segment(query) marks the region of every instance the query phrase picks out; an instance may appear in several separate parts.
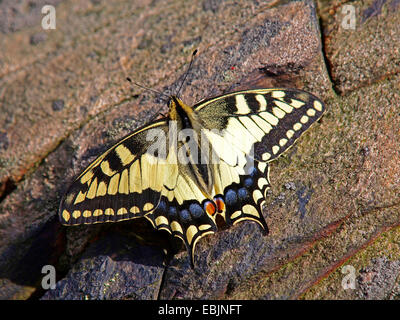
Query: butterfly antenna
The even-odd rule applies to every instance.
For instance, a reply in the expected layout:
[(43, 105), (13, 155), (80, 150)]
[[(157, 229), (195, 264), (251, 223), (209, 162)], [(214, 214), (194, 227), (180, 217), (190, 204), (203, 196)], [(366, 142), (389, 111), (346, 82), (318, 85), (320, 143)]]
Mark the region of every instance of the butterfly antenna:
[[(169, 102), (170, 96), (159, 91), (155, 90), (151, 88), (146, 87), (140, 84), (133, 81), (132, 80), (129, 76), (125, 79), (128, 81), (132, 84), (144, 89), (158, 94), (163, 96), (167, 97), (168, 100)], [(161, 106), (154, 114), (150, 120), (150, 122), (154, 121), (160, 115), (165, 117), (165, 115), (164, 114), (160, 112), (162, 108)]]
[(182, 81), (178, 91), (177, 90), (176, 96), (179, 97), (179, 94), (182, 88), (191, 69), (194, 59), (195, 55), (196, 55), (198, 50), (197, 49), (193, 51), (190, 63)]
[(147, 87), (144, 86), (140, 84), (133, 81), (132, 80), (130, 77), (127, 77), (126, 80), (130, 82), (132, 84), (144, 89), (163, 96), (167, 97), (169, 100), (170, 96), (154, 89)]

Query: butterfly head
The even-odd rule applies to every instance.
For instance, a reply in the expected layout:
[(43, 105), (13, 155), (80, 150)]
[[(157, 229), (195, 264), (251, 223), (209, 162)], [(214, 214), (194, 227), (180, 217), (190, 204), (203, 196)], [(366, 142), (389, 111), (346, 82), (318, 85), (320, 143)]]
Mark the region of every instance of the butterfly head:
[(171, 95), (169, 98), (168, 105), (171, 110), (171, 108), (175, 108), (179, 105), (183, 104), (182, 100), (176, 96), (175, 95)]
[(169, 120), (181, 122), (183, 128), (188, 128), (192, 127), (193, 119), (195, 116), (192, 108), (184, 103), (182, 102), (183, 101), (174, 95), (170, 97), (169, 105), (169, 115), (168, 113)]

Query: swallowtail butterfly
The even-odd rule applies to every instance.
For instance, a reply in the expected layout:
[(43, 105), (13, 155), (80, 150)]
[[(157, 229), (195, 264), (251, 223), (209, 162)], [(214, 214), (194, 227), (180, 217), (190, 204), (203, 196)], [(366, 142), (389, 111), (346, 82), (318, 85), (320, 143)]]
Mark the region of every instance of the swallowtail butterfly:
[(286, 150), (315, 122), (322, 116), (325, 108), (323, 103), (312, 94), (295, 89), (272, 88), (238, 91), (199, 102), (192, 107), (185, 104), (176, 96), (170, 96), (168, 116), (136, 130), (125, 137), (92, 162), (74, 181), (62, 199), (59, 211), (60, 221), (65, 225), (73, 225), (112, 222), (144, 217), (158, 230), (165, 230), (185, 243), (193, 267), (195, 247), (200, 238), (217, 231), (217, 218), (229, 226), (245, 220), (256, 221), (265, 233), (269, 231), (261, 210), (270, 184), (268, 174), (270, 161), (274, 160)]

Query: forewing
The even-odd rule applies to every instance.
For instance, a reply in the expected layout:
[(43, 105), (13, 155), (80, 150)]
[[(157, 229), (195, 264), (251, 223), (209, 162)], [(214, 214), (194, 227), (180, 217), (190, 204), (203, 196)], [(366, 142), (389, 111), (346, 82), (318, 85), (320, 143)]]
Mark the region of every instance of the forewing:
[(165, 165), (161, 158), (155, 157), (147, 152), (151, 146), (158, 142), (158, 138), (166, 136), (168, 127), (166, 121), (159, 121), (137, 130), (120, 141), (96, 159), (75, 179), (62, 199), (59, 211), (60, 221), (66, 225), (88, 224), (106, 222), (113, 222), (140, 217), (146, 215), (157, 207), (161, 196), (162, 180), (157, 177), (165, 171)]
[(259, 161), (270, 161), (276, 158), (286, 150), (316, 121), (320, 118), (325, 110), (323, 102), (310, 93), (295, 89), (260, 89), (237, 92), (212, 99), (197, 104), (194, 108), (202, 120), (204, 126), (208, 129), (218, 129), (228, 146), (233, 145), (242, 152)]

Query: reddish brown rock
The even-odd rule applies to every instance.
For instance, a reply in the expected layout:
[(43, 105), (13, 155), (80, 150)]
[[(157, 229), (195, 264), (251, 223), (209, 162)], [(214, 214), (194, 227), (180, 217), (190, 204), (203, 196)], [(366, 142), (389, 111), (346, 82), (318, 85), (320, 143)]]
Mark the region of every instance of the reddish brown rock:
[[(181, 1), (164, 0), (109, 3), (98, 1), (63, 2), (57, 5), (57, 30), (43, 32), (38, 21), (31, 17), (27, 25), (18, 24), (18, 32), (9, 29), (0, 42), (7, 50), (0, 52), (0, 176), (2, 197), (0, 207), (0, 298), (7, 299), (43, 298), (48, 299), (135, 299), (154, 298), (252, 299), (341, 298), (396, 297), (396, 276), (400, 194), (399, 139), (399, 79), (397, 67), (398, 52), (390, 49), (394, 34), (388, 33), (388, 38), (368, 41), (362, 50), (339, 51), (341, 43), (358, 45), (368, 32), (377, 35), (389, 30), (382, 21), (393, 23), (397, 20), (387, 8), (394, 2), (388, 0), (379, 9), (375, 2), (352, 2), (366, 12), (367, 17), (355, 34), (348, 36), (337, 28), (339, 10), (345, 1), (336, 1), (320, 9), (324, 46), (321, 45), (318, 18), (312, 1), (281, 1), (261, 2), (202, 1), (198, 6)], [(327, 113), (287, 154), (271, 164), (271, 188), (264, 211), (271, 233), (263, 238), (257, 224), (246, 222), (200, 240), (196, 252), (196, 269), (190, 269), (186, 251), (162, 232), (157, 232), (143, 219), (123, 223), (65, 228), (58, 223), (56, 216), (60, 198), (71, 180), (97, 156), (126, 134), (165, 111), (167, 107), (160, 97), (132, 87), (125, 80), (126, 76), (164, 93), (175, 93), (180, 84), (191, 53), (197, 47), (199, 53), (182, 92), (183, 100), (190, 105), (201, 99), (236, 89), (277, 86), (305, 89), (322, 98), (327, 104)], [(41, 288), (41, 267), (47, 263), (57, 267), (57, 290), (45, 293)], [(357, 290), (343, 290), (341, 266), (351, 263), (356, 271)], [(394, 72), (391, 77), (380, 65), (370, 73), (374, 61), (375, 40), (380, 43), (378, 51), (381, 59)], [(163, 249), (178, 253), (169, 260), (164, 257)], [(347, 95), (339, 97), (331, 90), (332, 86)], [(328, 14), (333, 20), (333, 29), (326, 24)], [(377, 286), (371, 288), (370, 279), (379, 279)]]
[(366, 1), (318, 1), (319, 3), (322, 20), (326, 58), (330, 68), (332, 80), (336, 90), (343, 94), (353, 90), (393, 76), (400, 71), (399, 49), (400, 37), (400, 28), (399, 21), (400, 3), (396, 0), (370, 0)]

